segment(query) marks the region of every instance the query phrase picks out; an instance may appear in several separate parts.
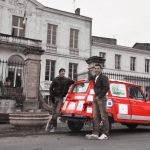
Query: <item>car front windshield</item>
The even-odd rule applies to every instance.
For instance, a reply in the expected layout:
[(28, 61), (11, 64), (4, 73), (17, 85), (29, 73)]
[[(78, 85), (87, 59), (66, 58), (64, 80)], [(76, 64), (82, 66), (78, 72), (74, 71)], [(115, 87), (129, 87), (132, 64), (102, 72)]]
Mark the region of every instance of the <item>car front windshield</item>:
[(72, 93), (85, 93), (87, 91), (89, 84), (89, 82), (85, 82), (83, 83), (79, 83), (74, 86), (72, 90)]

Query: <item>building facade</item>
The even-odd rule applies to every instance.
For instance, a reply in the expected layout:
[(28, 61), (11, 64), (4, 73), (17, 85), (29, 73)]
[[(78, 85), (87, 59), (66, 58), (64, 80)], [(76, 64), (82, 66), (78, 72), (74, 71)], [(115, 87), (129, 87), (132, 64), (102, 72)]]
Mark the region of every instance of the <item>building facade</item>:
[(128, 76), (133, 79), (129, 81), (133, 82), (137, 79), (138, 80), (138, 84), (142, 84), (140, 85), (143, 86), (143, 90), (148, 93), (148, 97), (150, 100), (150, 51), (148, 45), (149, 44), (144, 44), (147, 45), (147, 48), (140, 46), (143, 44), (136, 44), (132, 47), (134, 48), (117, 45), (117, 41), (116, 39), (112, 39), (99, 37), (92, 36), (92, 56), (99, 56), (105, 59), (105, 63), (103, 67), (104, 67), (104, 72), (118, 75), (123, 76), (121, 75)]
[[(58, 71), (61, 67), (66, 69), (66, 75), (73, 79), (76, 79), (78, 73), (83, 72), (87, 69), (87, 65), (85, 61), (90, 56), (91, 52), (91, 40), (92, 20), (91, 18), (80, 15), (80, 9), (77, 9), (75, 13), (71, 13), (50, 8), (44, 6), (35, 0), (0, 0), (0, 41), (3, 42), (3, 46), (0, 46), (0, 59), (10, 62), (10, 61), (22, 63), (27, 59), (23, 52), (23, 46), (28, 47), (41, 47), (44, 52), (41, 58), (40, 81), (40, 89), (43, 95), (49, 95), (48, 91), (50, 84), (54, 77), (58, 75)], [(17, 77), (21, 75), (21, 79), (23, 80), (24, 77), (22, 70), (18, 66), (17, 70), (10, 71), (7, 69), (1, 80), (6, 80), (6, 77), (11, 76), (14, 88), (16, 85)], [(6, 46), (8, 41), (13, 44), (18, 46)], [(22, 85), (23, 87), (24, 81), (22, 81)]]
[[(91, 56), (99, 56), (106, 59), (104, 66), (104, 72), (108, 73), (112, 72), (118, 74), (118, 73), (126, 75), (137, 76), (145, 78), (150, 78), (150, 50), (145, 48), (145, 46), (149, 47), (149, 45), (145, 45), (143, 50), (139, 44), (137, 44), (132, 48), (117, 45), (116, 39), (113, 39), (97, 37), (91, 35), (92, 31), (92, 20), (91, 18), (80, 15), (80, 9), (76, 9), (75, 13), (71, 13), (50, 8), (44, 6), (35, 0), (0, 0), (0, 62), (7, 61), (8, 65), (6, 67), (5, 63), (0, 63), (0, 81), (5, 82), (7, 77), (11, 78), (12, 86), (14, 87), (18, 86), (18, 78), (21, 78), (20, 86), (25, 88), (25, 79), (24, 68), (19, 65), (14, 68), (10, 63), (12, 62), (21, 64), (25, 64), (26, 60), (36, 60), (35, 51), (37, 51), (38, 59), (41, 60), (40, 64), (41, 64), (40, 68), (35, 65), (31, 70), (31, 75), (37, 69), (40, 73), (40, 90), (43, 96), (48, 97), (50, 84), (54, 77), (56, 77), (60, 68), (66, 68), (66, 76), (76, 80), (78, 75), (87, 72), (88, 66), (85, 60)], [(32, 57), (28, 55), (25, 49), (32, 49)], [(148, 85), (143, 88), (150, 93), (150, 85)], [(44, 51), (39, 59), (39, 48)], [(39, 79), (34, 80), (30, 80), (35, 82)], [(27, 76), (30, 72), (26, 72)], [(4, 71), (3, 68), (7, 68)], [(34, 77), (38, 79), (38, 76)]]

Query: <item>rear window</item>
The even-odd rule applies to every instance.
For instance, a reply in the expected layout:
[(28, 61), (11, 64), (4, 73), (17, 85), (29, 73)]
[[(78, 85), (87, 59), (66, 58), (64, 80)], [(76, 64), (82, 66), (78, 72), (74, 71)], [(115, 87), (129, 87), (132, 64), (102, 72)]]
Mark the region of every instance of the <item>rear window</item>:
[(111, 83), (110, 86), (111, 95), (113, 96), (122, 97), (127, 97), (126, 88), (125, 84), (121, 84)]
[(84, 83), (80, 83), (75, 85), (72, 90), (72, 93), (85, 93), (87, 91), (89, 84), (90, 83), (86, 82)]

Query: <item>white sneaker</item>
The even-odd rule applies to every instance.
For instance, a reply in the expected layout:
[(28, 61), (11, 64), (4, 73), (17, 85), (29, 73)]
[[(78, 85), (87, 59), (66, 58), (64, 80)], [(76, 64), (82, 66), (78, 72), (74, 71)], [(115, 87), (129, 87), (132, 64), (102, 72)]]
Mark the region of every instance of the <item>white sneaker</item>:
[(100, 140), (108, 139), (108, 136), (104, 134), (103, 134), (99, 137), (97, 138)]
[(98, 139), (98, 135), (94, 134), (87, 134), (85, 137), (90, 140), (93, 140)]
[(52, 133), (53, 133), (57, 130), (56, 129), (54, 126), (53, 128), (51, 128), (49, 132)]

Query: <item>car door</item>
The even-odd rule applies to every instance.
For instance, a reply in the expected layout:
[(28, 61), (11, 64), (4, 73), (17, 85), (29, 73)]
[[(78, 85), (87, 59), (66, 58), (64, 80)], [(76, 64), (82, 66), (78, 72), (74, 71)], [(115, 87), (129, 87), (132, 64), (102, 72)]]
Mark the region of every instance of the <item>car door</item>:
[(131, 119), (131, 107), (130, 102), (127, 96), (127, 91), (126, 84), (124, 83), (117, 82), (114, 82), (110, 83), (110, 91), (114, 104), (113, 106), (115, 110), (113, 113), (114, 113), (114, 118), (116, 122), (120, 121), (122, 122), (126, 122), (126, 121)]
[[(76, 82), (72, 87), (66, 97), (66, 99), (62, 107), (61, 112), (67, 114), (81, 115), (85, 116), (86, 114), (85, 110), (84, 112), (83, 110), (84, 104), (86, 101), (86, 99), (90, 89), (90, 88), (89, 84), (90, 85), (88, 81), (84, 82), (86, 81), (79, 81), (81, 82)], [(92, 115), (92, 112), (91, 113)]]
[(129, 99), (130, 99), (131, 106), (132, 116), (132, 120), (147, 121), (145, 122), (150, 121), (150, 101), (147, 101), (144, 96), (140, 88), (141, 87), (130, 85), (132, 86), (128, 86)]

